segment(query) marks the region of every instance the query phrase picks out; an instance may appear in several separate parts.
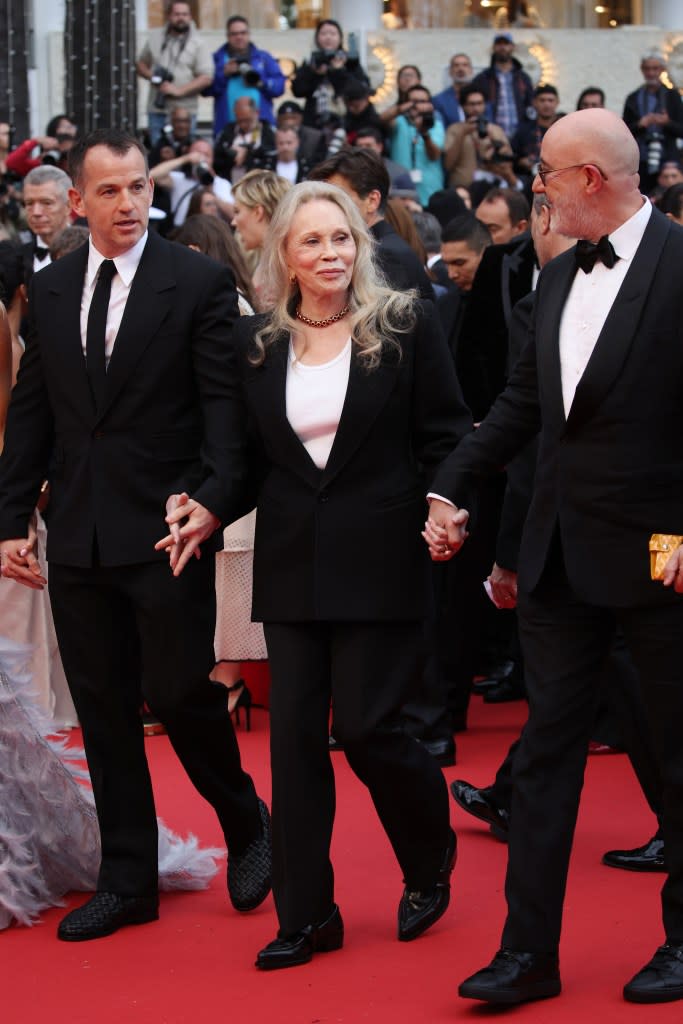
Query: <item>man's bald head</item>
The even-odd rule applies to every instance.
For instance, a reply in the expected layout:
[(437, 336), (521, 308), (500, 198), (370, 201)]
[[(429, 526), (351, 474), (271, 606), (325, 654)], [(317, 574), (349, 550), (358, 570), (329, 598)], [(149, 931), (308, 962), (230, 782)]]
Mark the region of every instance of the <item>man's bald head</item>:
[(587, 109), (566, 115), (549, 128), (543, 140), (541, 150), (541, 166), (545, 183), (537, 176), (532, 187), (536, 194), (545, 193), (550, 204), (554, 230), (569, 236), (595, 239), (613, 230), (635, 213), (641, 204), (638, 173), (639, 155), (638, 146), (622, 119), (606, 109)]

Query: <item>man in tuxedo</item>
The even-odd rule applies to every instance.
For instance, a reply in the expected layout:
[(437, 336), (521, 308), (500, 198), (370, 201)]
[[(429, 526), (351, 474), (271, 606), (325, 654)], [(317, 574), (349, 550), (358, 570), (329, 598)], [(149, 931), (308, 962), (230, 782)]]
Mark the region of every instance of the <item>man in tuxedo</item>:
[(70, 178), (62, 169), (50, 165), (45, 165), (32, 169), (25, 178), (23, 188), (23, 198), (28, 226), (34, 236), (33, 240), (23, 246), (26, 284), (34, 273), (49, 265), (51, 261), (49, 251), (50, 246), (59, 233), (70, 223), (71, 206), (69, 200)]
[[(144, 151), (135, 138), (110, 129), (80, 140), (71, 153), (72, 204), (89, 222), (90, 242), (34, 277), (29, 302), (31, 329), (9, 415), (5, 447), (0, 464), (0, 561), (3, 576), (38, 589), (45, 584), (28, 523), (42, 482), (49, 473), (51, 488), (49, 541), (50, 593), (61, 655), (82, 728), (100, 827), (102, 856), (96, 895), (61, 921), (58, 936), (69, 941), (99, 938), (127, 924), (141, 924), (158, 917), (156, 821), (140, 713), (143, 700), (165, 726), (173, 746), (197, 789), (216, 809), (229, 852), (228, 889), (234, 907), (250, 911), (267, 896), (270, 886), (269, 817), (241, 763), (224, 688), (208, 679), (214, 660), (214, 552), (219, 522), (236, 516), (242, 477), (241, 426), (234, 409), (231, 328), (238, 315), (234, 282), (229, 270), (146, 231), (153, 190)], [(175, 578), (154, 542), (165, 532), (164, 509), (170, 494), (192, 495), (188, 543), (176, 543), (169, 562), (177, 572), (189, 561), (182, 578)]]
[(540, 428), (539, 451), (533, 496), (523, 533), (518, 568), (518, 610), (531, 713), (515, 760), (506, 894), (509, 908), (501, 948), (490, 965), (461, 984), (460, 995), (495, 1003), (516, 1003), (560, 994), (558, 952), (565, 883), (597, 693), (597, 681), (616, 625), (622, 630), (640, 677), (662, 775), (662, 829), (669, 873), (662, 892), (665, 943), (624, 988), (624, 998), (638, 1003), (683, 999), (683, 672), (679, 661), (683, 619), (683, 548), (672, 553), (661, 581), (650, 579), (648, 540), (653, 532), (683, 535), (683, 472), (680, 374), (683, 370), (683, 334), (678, 281), (666, 271), (683, 259), (683, 232), (651, 207), (638, 190), (638, 147), (624, 124), (609, 111), (594, 109), (568, 114), (545, 133), (534, 191), (547, 196), (554, 231), (586, 240), (548, 264), (540, 275), (530, 339), (507, 387), (477, 431), (446, 460), (433, 483), (433, 498), (427, 535), (433, 559), (447, 559), (462, 542), (464, 510), (454, 512), (472, 475), (498, 471)]

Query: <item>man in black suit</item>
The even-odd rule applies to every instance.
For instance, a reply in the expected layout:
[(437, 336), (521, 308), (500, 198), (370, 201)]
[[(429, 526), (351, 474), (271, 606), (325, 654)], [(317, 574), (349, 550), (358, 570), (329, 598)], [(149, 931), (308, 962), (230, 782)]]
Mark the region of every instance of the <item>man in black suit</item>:
[[(100, 825), (102, 857), (96, 895), (61, 921), (59, 938), (75, 941), (108, 935), (123, 925), (154, 920), (158, 915), (156, 821), (140, 713), (143, 699), (162, 722), (192, 782), (217, 811), (229, 851), (228, 888), (236, 909), (251, 910), (269, 893), (269, 816), (242, 767), (223, 687), (210, 681), (215, 613), (212, 553), (220, 520), (235, 514), (234, 494), (243, 477), (239, 424), (234, 421), (231, 328), (238, 315), (234, 282), (229, 270), (146, 231), (152, 192), (144, 151), (134, 138), (113, 130), (95, 133), (77, 144), (71, 155), (73, 208), (89, 222), (91, 242), (34, 277), (29, 304), (31, 331), (12, 402), (0, 472), (0, 558), (3, 576), (37, 588), (45, 584), (34, 550), (28, 522), (42, 482), (49, 473), (51, 488), (49, 541), (50, 592), (61, 655), (82, 728)], [(164, 529), (164, 506), (171, 493), (192, 494), (188, 542), (172, 549), (171, 568), (188, 568), (178, 580), (153, 545)]]
[(340, 187), (352, 197), (377, 243), (375, 255), (390, 287), (400, 291), (415, 288), (423, 299), (434, 300), (434, 291), (425, 269), (416, 253), (406, 241), (398, 235), (384, 217), (384, 213), (390, 190), (389, 175), (380, 157), (371, 151), (363, 149), (341, 150), (313, 169), (308, 180), (327, 181)]
[[(615, 626), (621, 626), (641, 680), (663, 782), (662, 824), (669, 874), (661, 894), (666, 942), (623, 989), (626, 1000), (658, 1003), (683, 998), (683, 674), (679, 661), (683, 615), (683, 549), (673, 552), (661, 581), (650, 580), (648, 540), (653, 532), (683, 534), (683, 459), (681, 455), (683, 347), (680, 286), (667, 270), (683, 259), (683, 232), (653, 209), (638, 191), (638, 148), (624, 123), (607, 110), (585, 110), (568, 115), (550, 128), (543, 140), (540, 169), (532, 187), (548, 197), (554, 231), (588, 240), (548, 264), (539, 280), (531, 338), (505, 390), (482, 425), (446, 460), (433, 483), (433, 492), (459, 504), (472, 473), (495, 472), (541, 428), (533, 498), (523, 533), (519, 562), (518, 605), (531, 713), (515, 760), (507, 882), (508, 915), (501, 948), (490, 965), (461, 984), (460, 995), (496, 1003), (513, 1003), (560, 994), (558, 952), (565, 883), (600, 673)], [(462, 527), (453, 523), (453, 506), (434, 498), (430, 516), (441, 526), (428, 530), (433, 559), (447, 558), (462, 541)]]
[(34, 237), (22, 247), (24, 255), (25, 279), (27, 285), (35, 272), (49, 265), (51, 261), (49, 251), (50, 246), (59, 233), (69, 225), (71, 209), (69, 199), (70, 178), (63, 170), (50, 164), (31, 169), (24, 180), (23, 189), (23, 199), (28, 226)]

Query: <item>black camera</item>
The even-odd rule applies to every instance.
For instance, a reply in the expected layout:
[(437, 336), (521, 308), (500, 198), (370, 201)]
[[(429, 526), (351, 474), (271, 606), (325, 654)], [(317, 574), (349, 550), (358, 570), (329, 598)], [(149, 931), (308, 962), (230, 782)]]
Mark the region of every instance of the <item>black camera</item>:
[(214, 179), (214, 175), (208, 164), (202, 161), (194, 166), (194, 176), (201, 186), (212, 186)]
[(323, 65), (329, 65), (332, 60), (337, 57), (342, 57), (346, 55), (343, 50), (339, 49), (335, 50), (316, 50), (311, 53), (311, 64), (315, 67), (319, 67)]
[[(150, 84), (158, 88), (164, 82), (174, 82), (174, 74), (168, 69), (160, 65), (156, 65), (153, 69), (150, 79)], [(154, 107), (162, 111), (165, 108), (166, 98), (163, 94), (159, 93), (154, 100)]]
[(41, 164), (51, 166), (57, 166), (62, 156), (61, 152), (57, 149), (44, 150), (40, 155), (40, 160)]
[(483, 139), (487, 138), (488, 134), (488, 125), (489, 123), (487, 119), (483, 114), (477, 118), (476, 122), (477, 128), (477, 134), (478, 138)]
[(430, 131), (434, 126), (435, 122), (434, 114), (432, 111), (428, 111), (422, 114), (421, 131), (422, 133), (426, 133)]
[(252, 68), (248, 62), (243, 62), (239, 64), (239, 72), (246, 86), (258, 88), (263, 85), (259, 72)]

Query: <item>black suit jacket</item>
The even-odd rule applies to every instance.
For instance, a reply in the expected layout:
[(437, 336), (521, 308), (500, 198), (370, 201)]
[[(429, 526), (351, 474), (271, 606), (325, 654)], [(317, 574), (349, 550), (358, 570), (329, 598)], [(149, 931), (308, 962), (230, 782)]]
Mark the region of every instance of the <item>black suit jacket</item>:
[(91, 565), (95, 536), (101, 564), (110, 566), (146, 562), (167, 556), (154, 552), (154, 544), (165, 532), (165, 503), (169, 493), (186, 490), (223, 520), (234, 516), (234, 489), (242, 487), (244, 471), (241, 423), (236, 415), (234, 363), (230, 329), (238, 316), (235, 287), (230, 271), (188, 249), (150, 234), (131, 288), (107, 373), (107, 394), (104, 408), (97, 413), (89, 385), (81, 343), (80, 308), (89, 247), (84, 246), (34, 276), (30, 297), (31, 332), (10, 406), (4, 452), (0, 461), (0, 539), (23, 537), (42, 482), (50, 470), (51, 491), (48, 560), (67, 565), (85, 567)]
[(533, 498), (521, 541), (519, 587), (530, 592), (542, 575), (556, 529), (560, 533), (568, 578), (577, 595), (588, 602), (620, 608), (681, 600), (649, 577), (648, 539), (652, 532), (683, 533), (683, 291), (671, 270), (683, 261), (683, 230), (655, 210), (581, 379), (568, 418), (563, 409), (558, 336), (562, 312), (575, 272), (573, 249), (549, 263), (539, 278), (532, 337), (505, 390), (482, 425), (446, 460), (433, 484), (433, 490), (461, 504), (472, 474), (496, 472), (540, 429), (539, 453)]
[(289, 337), (281, 337), (268, 349), (264, 364), (256, 368), (247, 360), (255, 333), (265, 318), (243, 318), (235, 331), (242, 388), (256, 443), (251, 456), (253, 470), (260, 464), (254, 570), (253, 618), (266, 621), (358, 621), (415, 620), (424, 616), (429, 588), (429, 562), (421, 535), (426, 514), (425, 489), (442, 457), (472, 428), (471, 416), (463, 403), (452, 364), (431, 305), (427, 302), (413, 329), (395, 337), (400, 349), (387, 348), (378, 369), (366, 371), (354, 353), (342, 416), (326, 468), (318, 470), (287, 420), (285, 392)]
[(390, 287), (401, 292), (413, 288), (417, 289), (420, 298), (433, 301), (435, 297), (433, 288), (425, 269), (416, 253), (411, 247), (393, 228), (386, 220), (382, 219), (370, 228), (370, 232), (377, 242), (376, 259), (383, 272)]

